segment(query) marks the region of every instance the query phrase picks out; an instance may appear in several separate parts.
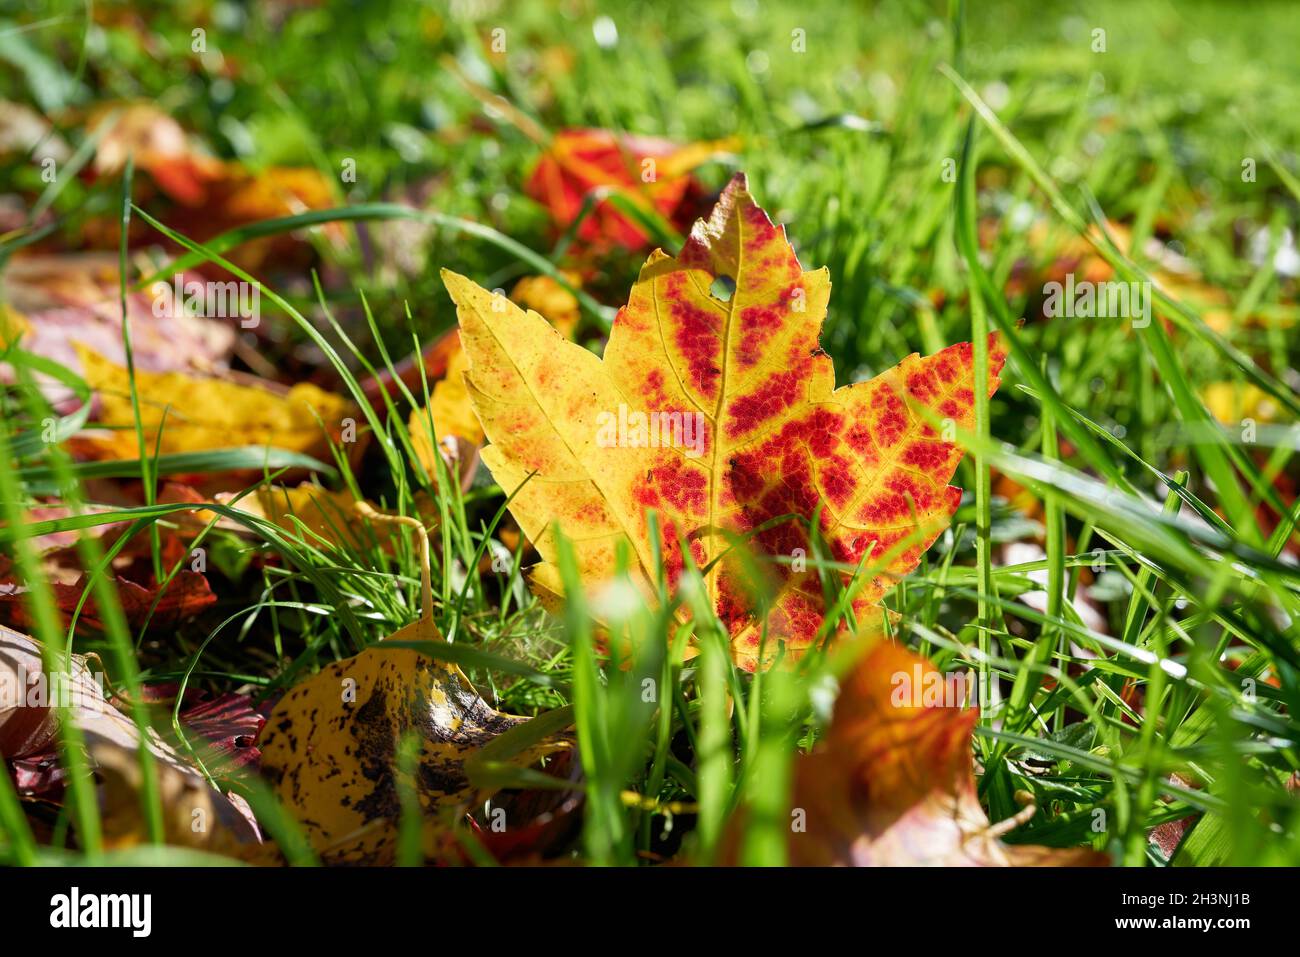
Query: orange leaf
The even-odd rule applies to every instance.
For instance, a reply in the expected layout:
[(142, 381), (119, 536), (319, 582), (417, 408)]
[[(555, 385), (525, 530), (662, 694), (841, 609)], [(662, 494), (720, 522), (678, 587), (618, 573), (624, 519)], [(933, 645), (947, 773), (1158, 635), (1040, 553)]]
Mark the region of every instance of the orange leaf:
[[(879, 600), (895, 580), (913, 570), (959, 504), (960, 490), (946, 486), (963, 452), (934, 429), (943, 419), (962, 429), (974, 428), (973, 348), (962, 343), (923, 359), (914, 354), (870, 381), (835, 388), (833, 364), (817, 343), (831, 288), (826, 269), (804, 273), (785, 235), (754, 202), (742, 174), (726, 188), (710, 220), (698, 222), (679, 257), (653, 252), (613, 326), (603, 359), (561, 337), (545, 320), (449, 271), (442, 273), (458, 309), (462, 342), (470, 358), (469, 393), (489, 441), (482, 458), (502, 488), (516, 490), (510, 510), (545, 560), (531, 572), (534, 590), (547, 601), (560, 594), (553, 521), (573, 540), (583, 578), (594, 585), (613, 577), (623, 545), (634, 559), (633, 578), (652, 597), (657, 544), (674, 586), (685, 564), (678, 543), (684, 537), (699, 568), (721, 558), (707, 576), (708, 597), (731, 632), (734, 657), (746, 669), (758, 667), (761, 624), (732, 546), (735, 536), (751, 534), (750, 548), (778, 563), (768, 631), (795, 657), (813, 643), (825, 617), (820, 580), (803, 562), (812, 552), (807, 527), (815, 513), (834, 558), (854, 565), (865, 559), (880, 566), (857, 598), (858, 621), (880, 624)], [(990, 338), (989, 388), (996, 389), (1005, 353), (998, 340)], [(646, 512), (657, 509), (663, 539), (652, 542)], [(711, 291), (722, 276), (734, 289), (725, 300)]]
[(806, 829), (790, 833), (790, 863), (797, 865), (908, 866), (1102, 866), (1107, 856), (1087, 848), (1057, 849), (1034, 845), (1007, 845), (999, 837), (1033, 815), (1031, 808), (1002, 824), (991, 825), (977, 798), (972, 765), (972, 732), (979, 711), (962, 707), (961, 695), (954, 701), (951, 689), (965, 686), (955, 675), (941, 675), (929, 662), (892, 641), (878, 640), (867, 652), (842, 687), (828, 732), (818, 751), (795, 760), (793, 807), (803, 810)]
[[(216, 597), (204, 575), (188, 570), (180, 570), (159, 597), (160, 588), (157, 584), (142, 585), (124, 578), (115, 578), (114, 582), (126, 621), (133, 628), (142, 627), (147, 621), (152, 628), (171, 627), (215, 603)], [(27, 630), (35, 627), (28, 614), (23, 587), (0, 581), (0, 612), (14, 627)], [(88, 584), (83, 578), (74, 584), (51, 583), (57, 606), (66, 624), (77, 607)], [(88, 597), (78, 617), (78, 625), (100, 631), (104, 628), (95, 598)]]
[[(558, 229), (565, 229), (575, 221), (591, 191), (601, 189), (616, 191), (641, 208), (652, 209), (671, 222), (680, 223), (679, 213), (692, 190), (699, 188), (689, 171), (730, 146), (727, 142), (680, 145), (664, 139), (623, 135), (601, 129), (575, 129), (558, 132), (534, 169), (525, 186), (526, 193), (546, 207)], [(631, 250), (644, 249), (649, 237), (640, 227), (606, 201), (600, 201), (579, 229), (578, 238), (598, 246), (615, 244)]]

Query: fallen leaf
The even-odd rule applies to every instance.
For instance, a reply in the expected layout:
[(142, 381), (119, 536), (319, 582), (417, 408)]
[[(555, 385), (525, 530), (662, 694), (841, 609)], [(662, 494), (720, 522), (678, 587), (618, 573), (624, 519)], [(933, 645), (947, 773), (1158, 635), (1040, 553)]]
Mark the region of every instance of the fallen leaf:
[[(99, 539), (129, 527), (128, 521), (106, 522), (81, 529), (72, 529), (47, 533), (30, 539), (31, 547), (35, 554), (43, 558), (51, 554), (71, 550), (84, 535)], [(31, 524), (53, 520), (64, 520), (76, 515), (83, 515), (112, 511), (112, 507), (100, 505), (84, 505), (75, 509), (64, 505), (50, 503), (33, 505), (24, 510), (24, 523)], [(0, 555), (0, 576), (7, 574), (11, 568)], [(0, 527), (5, 527), (5, 523), (0, 523)]]
[(217, 791), (150, 727), (143, 741), (134, 721), (111, 705), (105, 696), (101, 682), (82, 655), (72, 655), (69, 672), (53, 676), (45, 671), (39, 643), (29, 636), (0, 626), (0, 753), (7, 761), (21, 761), (36, 755), (52, 756), (59, 727), (59, 712), (48, 705), (54, 693), (69, 703), (101, 783), (100, 797), (104, 844), (109, 849), (139, 845), (147, 839), (139, 798), (142, 773), (137, 751), (144, 745), (154, 757), (163, 798), (164, 830), (167, 843), (237, 856), (260, 856), (260, 833), (241, 799)]
[[(255, 863), (273, 864), (279, 856), (273, 846), (263, 844), (251, 809), (239, 794), (217, 792), (193, 769), (177, 760), (158, 763), (158, 784), (162, 808), (163, 844), (198, 849)], [(87, 747), (101, 781), (101, 818), (105, 848), (113, 851), (150, 843), (141, 812), (141, 795), (144, 778), (135, 747), (127, 748), (113, 743), (95, 742)]]
[(1248, 418), (1257, 422), (1273, 422), (1278, 416), (1279, 410), (1274, 399), (1253, 383), (1229, 382), (1214, 382), (1204, 387), (1201, 393), (1202, 399), (1209, 412), (1222, 424), (1233, 427), (1241, 427)]
[[(626, 135), (599, 129), (571, 129), (556, 133), (527, 180), (525, 192), (547, 208), (557, 229), (566, 229), (577, 219), (589, 194), (598, 189), (617, 193), (639, 208), (649, 210), (684, 228), (695, 214), (686, 201), (700, 189), (689, 171), (707, 160), (734, 147), (734, 141), (680, 145), (665, 139)], [(650, 239), (643, 228), (606, 200), (601, 198), (579, 229), (578, 238), (598, 249), (614, 244), (633, 251), (644, 248)]]
[[(333, 184), (316, 169), (307, 167), (271, 167), (255, 173), (235, 164), (226, 164), (221, 177), (211, 186), (205, 204), (198, 208), (178, 211), (167, 219), (169, 225), (200, 241), (257, 221), (288, 216), (337, 206)], [(228, 253), (226, 258), (248, 271), (256, 273), (269, 263), (284, 269), (287, 263), (303, 263), (312, 251), (302, 241), (303, 231), (295, 233), (261, 237), (244, 242)], [(345, 235), (340, 223), (327, 223), (311, 228), (337, 240)]]
[[(177, 572), (163, 591), (157, 584), (145, 586), (121, 577), (111, 579), (127, 622), (133, 628), (140, 628), (147, 623), (153, 628), (170, 628), (215, 603), (216, 598), (205, 576), (197, 572), (184, 569)], [(0, 613), (15, 627), (26, 630), (33, 628), (34, 624), (29, 618), (24, 596), (26, 589), (20, 582), (0, 580)], [(57, 607), (66, 627), (88, 587), (84, 578), (72, 584), (51, 582)], [(95, 598), (91, 594), (86, 600), (77, 619), (79, 626), (102, 632), (104, 627)]]
[[(434, 384), (427, 409), (413, 411), (408, 426), (417, 458), (430, 476), (436, 476), (427, 419), (430, 414), (438, 440), (458, 439), (476, 448), (483, 443), (484, 433), (472, 406), (465, 380), (469, 365), (467, 356), (460, 345), (458, 329), (447, 334), (454, 347), (447, 349), (443, 376)], [(538, 312), (566, 338), (571, 340), (580, 317), (578, 299), (550, 276), (530, 276), (519, 280), (511, 294), (512, 299), (522, 307)], [(457, 454), (444, 453), (444, 458), (453, 461), (465, 458)], [(565, 274), (572, 283), (578, 284), (577, 275)]]
[(260, 760), (260, 751), (254, 744), (267, 719), (253, 708), (252, 701), (247, 695), (228, 692), (209, 700), (198, 701), (183, 708), (178, 716), (181, 723), (200, 737), (218, 760), (218, 769), (241, 768), (257, 765)]
[(434, 385), (427, 408), (413, 411), (408, 423), (408, 429), (419, 460), (431, 476), (436, 476), (436, 469), (433, 464), (431, 439), (429, 433), (428, 420), (430, 416), (437, 439), (460, 438), (474, 446), (480, 445), (484, 437), (482, 428), (472, 408), (464, 377), (468, 369), (468, 360), (462, 348), (457, 348), (448, 358), (445, 377)]
[[(541, 599), (554, 605), (561, 593), (552, 525), (557, 522), (574, 544), (581, 574), (593, 587), (614, 577), (621, 543), (636, 558), (633, 578), (649, 599), (658, 543), (673, 586), (685, 565), (677, 540), (686, 539), (698, 568), (724, 556), (734, 535), (754, 533), (749, 546), (762, 555), (796, 561), (776, 566), (768, 633), (796, 657), (814, 641), (825, 615), (820, 581), (797, 560), (813, 554), (805, 525), (791, 520), (757, 531), (782, 516), (820, 517), (820, 532), (836, 560), (855, 565), (866, 557), (883, 565), (857, 597), (858, 622), (881, 622), (878, 601), (897, 579), (913, 570), (960, 503), (960, 490), (946, 486), (963, 452), (929, 423), (973, 429), (973, 348), (961, 343), (924, 359), (914, 354), (870, 381), (836, 388), (831, 360), (817, 345), (830, 287), (826, 269), (804, 273), (784, 234), (753, 201), (741, 174), (725, 190), (710, 220), (697, 223), (679, 258), (654, 251), (614, 323), (603, 359), (561, 337), (539, 314), (526, 312), (445, 269), (443, 279), (457, 304), (463, 343), (470, 358), (469, 393), (490, 444), (481, 455), (499, 485), (515, 494), (510, 510), (545, 561), (531, 570), (530, 582)], [(758, 668), (761, 626), (739, 562), (728, 556), (707, 577), (708, 596), (731, 632), (734, 658), (745, 668)], [(999, 340), (990, 337), (989, 391), (996, 390), (1005, 354)], [(652, 507), (660, 516), (662, 540), (652, 543), (646, 513)], [(728, 299), (709, 292), (724, 275), (735, 285)]]
[(790, 864), (808, 866), (1104, 866), (1108, 857), (1089, 848), (1061, 849), (1003, 842), (1000, 837), (1032, 816), (1032, 806), (1006, 822), (993, 826), (979, 804), (973, 771), (972, 732), (979, 713), (952, 700), (926, 705), (930, 688), (947, 686), (953, 676), (943, 676), (933, 665), (896, 642), (876, 640), (843, 683), (827, 733), (815, 752), (795, 758), (792, 807), (800, 809), (807, 829), (791, 832), (788, 842)]
[(5, 100), (0, 102), (0, 158), (10, 161), (16, 153), (23, 159), (39, 164), (52, 160), (60, 165), (67, 161), (71, 154), (68, 144), (44, 116), (22, 103)]
[[(224, 448), (243, 445), (268, 446), (309, 453), (325, 451), (329, 439), (339, 440), (352, 404), (348, 400), (307, 383), (298, 383), (285, 390), (277, 390), (271, 383), (241, 384), (227, 380), (175, 372), (153, 373), (136, 369), (135, 376), (147, 448), (151, 454), (157, 444), (162, 453)], [(79, 349), (85, 381), (99, 395), (99, 424), (119, 430), (97, 442), (98, 448), (109, 457), (134, 459), (138, 455), (129, 379), (126, 369), (85, 348)]]
[[(214, 697), (204, 690), (187, 687), (177, 716), (189, 742), (202, 754), (207, 768), (215, 776), (229, 775), (246, 768), (256, 767), (260, 761), (260, 753), (254, 743), (265, 722), (265, 716), (257, 711), (249, 695), (236, 692), (226, 692)], [(156, 717), (170, 723), (181, 686), (174, 681), (141, 685), (141, 699)], [(119, 694), (112, 697), (111, 703), (122, 711), (130, 710), (130, 699)]]
[[(422, 817), (422, 851), (428, 859), (442, 854), (441, 840), (456, 817), (492, 795), (494, 788), (471, 783), (464, 763), (497, 736), (531, 719), (496, 712), (478, 695), (457, 667), (410, 648), (394, 647), (393, 642), (443, 642), (431, 615), (427, 552), (423, 562), (424, 610), (421, 618), (352, 658), (330, 664), (294, 687), (275, 705), (259, 740), (263, 771), (286, 808), (298, 819), (310, 844), (327, 864), (390, 864), (396, 857), (401, 787), (411, 787), (417, 796)], [(515, 755), (511, 762), (524, 766), (572, 744), (566, 736), (550, 735)], [(409, 737), (419, 745), (414, 776), (399, 767), (399, 746)]]
[[(228, 504), (236, 510), (270, 521), (292, 535), (318, 547), (324, 542), (344, 549), (363, 552), (375, 547), (389, 548), (392, 535), (391, 527), (383, 524), (373, 524), (357, 516), (355, 508), (356, 500), (350, 490), (329, 491), (311, 483), (304, 483), (292, 488), (274, 485), (263, 485), (238, 499), (231, 493), (218, 494), (214, 499), (221, 504)], [(196, 518), (206, 521), (213, 517), (213, 512), (198, 512)]]
[(407, 356), (395, 365), (391, 374), (386, 367), (380, 369), (377, 374), (361, 381), (362, 393), (379, 414), (386, 411), (385, 394), (394, 402), (400, 401), (402, 390), (395, 385), (395, 380), (400, 382), (412, 395), (419, 394), (424, 381), (435, 383), (446, 376), (451, 357), (460, 350), (459, 332), (453, 328), (437, 338), (417, 356)]
[[(491, 796), (491, 790), (474, 786), (464, 772), (465, 760), (493, 738), (528, 719), (500, 713), (486, 705), (455, 666), (441, 663), (413, 649), (386, 647), (382, 642), (349, 659), (329, 665), (290, 691), (275, 707), (259, 741), (263, 770), (288, 809), (298, 818), (312, 846), (327, 863), (389, 863), (396, 850), (397, 824), (400, 814), (399, 787), (409, 781), (398, 768), (398, 744), (405, 735), (416, 735), (420, 746), (415, 783), (424, 820), (424, 853), (434, 855), (437, 834), (449, 827), (453, 816)], [(418, 622), (393, 636), (398, 641), (432, 640)], [(526, 753), (521, 763), (528, 764), (565, 744), (551, 742)]]
[(94, 111), (87, 125), (99, 135), (92, 170), (99, 177), (119, 176), (129, 157), (133, 157), (136, 167), (150, 175), (164, 193), (179, 202), (189, 205), (197, 205), (205, 201), (209, 184), (221, 176), (224, 165), (220, 159), (200, 153), (189, 140), (183, 128), (170, 116), (150, 103), (103, 104)]
[[(176, 120), (151, 103), (109, 103), (94, 110), (87, 125), (100, 135), (91, 171), (98, 177), (119, 177), (129, 155), (134, 157), (136, 168), (176, 205), (162, 213), (164, 223), (200, 242), (248, 223), (336, 206), (336, 192), (330, 180), (312, 167), (271, 167), (252, 171), (240, 163), (224, 161), (203, 151)], [(227, 252), (227, 259), (254, 273), (269, 261), (283, 266), (283, 260), (300, 260), (304, 248), (300, 239), (289, 234), (252, 239)], [(82, 234), (94, 244), (117, 245), (117, 222), (104, 220), (87, 226)], [(345, 235), (337, 223), (315, 227), (336, 239)], [(146, 230), (133, 224), (132, 238), (144, 238)]]
[[(511, 291), (511, 299), (524, 308), (538, 312), (558, 330), (565, 339), (572, 340), (580, 319), (580, 309), (578, 298), (553, 277), (544, 275), (522, 277)], [(579, 275), (572, 272), (564, 272), (563, 277), (575, 288), (581, 284)]]
[[(16, 329), (1, 337), (7, 343), (21, 336), (21, 348), (78, 372), (82, 361), (74, 343), (79, 343), (119, 365), (125, 364), (117, 254), (86, 253), (14, 257), (0, 277), (0, 294), (11, 308), (7, 315)], [(231, 321), (194, 316), (184, 310), (156, 309), (153, 293), (128, 292), (126, 303), (135, 366), (146, 371), (180, 371), (208, 373), (223, 371), (234, 347), (236, 327)], [(38, 374), (44, 395), (57, 407), (74, 395), (66, 385)], [(0, 367), (0, 378), (13, 381), (7, 365)]]
[[(1010, 295), (1027, 293), (1046, 296), (1046, 283), (1055, 282), (1066, 286), (1062, 291), (1068, 293), (1067, 277), (1073, 276), (1075, 287), (1082, 289), (1084, 283), (1094, 285), (1115, 281), (1116, 275), (1113, 267), (1083, 235), (1054, 228), (1040, 221), (1029, 230), (1027, 238), (1036, 258), (1049, 258), (1046, 267), (1039, 273), (1023, 273), (1008, 284)], [(1211, 328), (1222, 334), (1230, 333), (1236, 325), (1258, 321), (1258, 316), (1245, 317), (1240, 324), (1234, 316), (1230, 297), (1223, 289), (1209, 284), (1194, 263), (1154, 237), (1149, 237), (1141, 250), (1141, 258), (1150, 263), (1148, 271), (1155, 285), (1175, 300), (1194, 309)], [(1093, 224), (1088, 235), (1100, 243), (1108, 233), (1124, 256), (1134, 256), (1132, 230), (1122, 222), (1106, 221), (1103, 228)], [(1167, 321), (1160, 306), (1150, 301), (1153, 314)]]

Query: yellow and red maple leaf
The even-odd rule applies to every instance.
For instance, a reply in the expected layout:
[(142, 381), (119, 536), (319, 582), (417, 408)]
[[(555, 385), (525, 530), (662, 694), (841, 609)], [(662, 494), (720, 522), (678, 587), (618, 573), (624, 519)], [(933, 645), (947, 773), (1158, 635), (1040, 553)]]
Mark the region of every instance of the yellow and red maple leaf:
[[(914, 354), (872, 380), (836, 388), (831, 358), (817, 344), (831, 289), (827, 270), (803, 271), (785, 235), (753, 200), (743, 174), (734, 177), (709, 220), (698, 221), (678, 258), (653, 251), (613, 325), (603, 359), (564, 339), (543, 319), (447, 270), (443, 278), (458, 307), (462, 342), (471, 362), (466, 385), (490, 443), (482, 457), (501, 487), (516, 493), (510, 509), (545, 561), (531, 571), (532, 586), (545, 602), (561, 595), (553, 522), (573, 541), (584, 581), (595, 584), (614, 576), (621, 546), (635, 559), (634, 579), (651, 597), (658, 550), (674, 586), (686, 562), (678, 541), (687, 541), (695, 564), (705, 569), (710, 601), (731, 631), (734, 659), (753, 670), (781, 643), (795, 657), (815, 642), (827, 613), (818, 574), (792, 559), (811, 556), (810, 522), (817, 516), (819, 534), (837, 561), (874, 568), (854, 605), (860, 624), (880, 626), (879, 600), (898, 578), (911, 572), (957, 508), (961, 490), (947, 486), (963, 452), (940, 431), (942, 421), (965, 431), (974, 428), (974, 362), (971, 344), (955, 345), (924, 359)], [(749, 536), (748, 548), (779, 561), (767, 620), (769, 645), (761, 652), (762, 621), (733, 546), (737, 536)], [(996, 389), (1005, 353), (998, 339), (989, 339), (989, 393)], [(711, 290), (722, 276), (733, 290), (725, 300)], [(647, 512), (654, 509), (662, 540), (653, 542)], [(655, 422), (655, 434), (625, 424)]]

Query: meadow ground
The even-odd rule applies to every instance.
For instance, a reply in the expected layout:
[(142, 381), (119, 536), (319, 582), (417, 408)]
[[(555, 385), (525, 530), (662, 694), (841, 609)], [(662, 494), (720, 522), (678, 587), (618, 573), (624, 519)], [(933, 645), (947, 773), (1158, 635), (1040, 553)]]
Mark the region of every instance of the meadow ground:
[[(832, 654), (755, 677), (716, 655), (682, 658), (687, 641), (707, 647), (724, 633), (704, 603), (687, 626), (671, 605), (603, 610), (605, 624), (650, 653), (610, 668), (583, 607), (544, 612), (523, 578), (533, 556), (483, 467), (460, 486), (416, 467), (405, 395), (391, 415), (365, 380), (438, 340), (457, 320), (438, 270), (448, 267), (490, 290), (563, 269), (581, 284), (574, 340), (598, 351), (651, 246), (680, 249), (684, 224), (627, 203), (611, 207), (649, 241), (588, 249), (594, 202), (563, 230), (524, 186), (553, 135), (587, 127), (708, 145), (693, 173), (702, 212), (737, 169), (790, 238), (805, 269), (828, 267), (832, 286), (822, 342), (840, 384), (869, 379), (907, 357), (999, 331), (1010, 352), (999, 390), (976, 413), (953, 484), (965, 490), (953, 521), (884, 603), (898, 614), (896, 637), (949, 673), (975, 674), (983, 700), (972, 743), (980, 804), (994, 822), (1037, 808), (1004, 842), (1097, 850), (1124, 865), (1300, 864), (1297, 513), (1297, 219), (1300, 131), (1295, 60), (1300, 24), (1289, 5), (1141, 2), (860, 5), (836, 2), (266, 3), (95, 4), (92, 9), (33, 1), (0, 9), (0, 98), (30, 108), (67, 147), (54, 178), (13, 133), (0, 156), (5, 302), (21, 315), (16, 277), (35, 254), (118, 253), (124, 182), (132, 189), (123, 291), (203, 240), (191, 265), (281, 239), (248, 271), (261, 281), (261, 327), (233, 349), (233, 368), (287, 384), (306, 381), (373, 403), (355, 415), (371, 444), (356, 456), (342, 439), (315, 464), (322, 482), (433, 523), (432, 614), (478, 692), (502, 712), (572, 716), (586, 784), (580, 826), (555, 855), (621, 865), (674, 859), (786, 863), (791, 759), (821, 739), (844, 662)], [(93, 626), (59, 624), (37, 536), (125, 521), (156, 573), (183, 513), (160, 492), (177, 474), (210, 491), (229, 474), (305, 472), (302, 457), (249, 462), (215, 441), (158, 457), (128, 453), (107, 464), (77, 444), (86, 412), (45, 406), (51, 377), (88, 396), (84, 371), (8, 338), (0, 461), (5, 572), (29, 592), (28, 631), (48, 650), (98, 654), (122, 693), (168, 682), (265, 701), (412, 622), (419, 607), (420, 551), (405, 530), (391, 549), (264, 522), (205, 531), (215, 604), (173, 628), (137, 629), (109, 610)], [(329, 185), (325, 214), (290, 210), (267, 236), (203, 205), (180, 219), (157, 170), (96, 167), (95, 110), (149, 100), (220, 159), (252, 171), (305, 167)], [(65, 798), (35, 803), (0, 783), (1, 856), (12, 863), (97, 856), (97, 804), (71, 745)], [(216, 782), (244, 794), (292, 860), (312, 856), (260, 786), (235, 774)], [(81, 555), (102, 610), (113, 605), (99, 543), (88, 535)], [(832, 599), (856, 571), (813, 548)], [(1105, 316), (1072, 294), (1083, 283), (1128, 300)], [(92, 518), (32, 512), (38, 505), (102, 506)], [(535, 773), (495, 769), (516, 792), (539, 786)], [(472, 856), (486, 852), (463, 824), (449, 829)], [(419, 857), (419, 827), (403, 832), (399, 855)], [(420, 408), (432, 382), (408, 380)]]

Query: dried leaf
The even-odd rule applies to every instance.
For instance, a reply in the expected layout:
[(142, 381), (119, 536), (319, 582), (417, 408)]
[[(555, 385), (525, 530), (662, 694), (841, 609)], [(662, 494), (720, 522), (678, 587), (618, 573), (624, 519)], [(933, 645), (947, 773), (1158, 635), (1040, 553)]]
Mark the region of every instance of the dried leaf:
[(143, 744), (154, 756), (163, 797), (165, 835), (167, 843), (238, 856), (259, 855), (260, 835), (243, 801), (217, 791), (151, 728), (142, 743), (137, 724), (110, 704), (84, 656), (72, 655), (70, 672), (54, 677), (45, 672), (39, 644), (30, 637), (0, 626), (0, 755), (11, 761), (51, 755), (58, 731), (59, 713), (49, 705), (52, 693), (70, 703), (101, 781), (103, 837), (109, 849), (142, 844), (147, 837), (139, 798), (142, 773), (137, 752)]
[[(395, 860), (401, 788), (413, 788), (422, 816), (422, 851), (428, 859), (440, 856), (447, 829), (467, 808), (491, 796), (495, 788), (472, 784), (464, 763), (495, 737), (530, 719), (499, 713), (482, 700), (456, 665), (437, 661), (418, 650), (393, 646), (391, 642), (439, 642), (443, 640), (430, 614), (427, 559), (424, 563), (425, 615), (350, 659), (331, 664), (290, 690), (275, 706), (259, 739), (263, 770), (286, 807), (297, 817), (311, 845), (326, 863), (385, 864)], [(567, 736), (551, 735), (515, 754), (511, 761), (523, 766), (571, 745)], [(399, 747), (409, 738), (419, 746), (413, 777), (399, 765)]]
[(972, 765), (972, 732), (979, 711), (963, 708), (961, 700), (931, 698), (931, 690), (959, 687), (927, 661), (892, 641), (880, 640), (871, 646), (843, 685), (826, 736), (816, 752), (796, 758), (792, 807), (800, 810), (807, 829), (790, 832), (789, 859), (795, 865), (910, 866), (1103, 866), (1107, 856), (1087, 848), (1058, 849), (1034, 845), (1008, 845), (999, 837), (1031, 816), (1032, 807), (1006, 822), (992, 826), (978, 801)]
[[(178, 760), (158, 762), (158, 780), (163, 812), (163, 842), (169, 845), (203, 850), (253, 862), (270, 863), (275, 856), (274, 849), (261, 843), (260, 834), (250, 808), (237, 793), (224, 794), (215, 790), (192, 768)], [(101, 810), (104, 844), (107, 849), (123, 849), (148, 843), (148, 835), (141, 813), (142, 769), (135, 749), (104, 742), (94, 742), (87, 747), (101, 779)]]
[[(204, 575), (190, 570), (179, 570), (163, 592), (157, 584), (144, 585), (119, 577), (112, 580), (128, 625), (134, 628), (142, 627), (147, 621), (151, 628), (171, 628), (215, 603), (216, 597)], [(15, 627), (26, 630), (33, 628), (24, 599), (25, 587), (14, 581), (0, 581), (0, 614)], [(57, 605), (66, 627), (88, 586), (84, 578), (73, 584), (51, 583)], [(77, 619), (80, 626), (102, 632), (103, 624), (94, 596), (88, 596)]]
[[(244, 445), (269, 446), (310, 453), (324, 451), (330, 438), (338, 439), (351, 406), (347, 400), (308, 383), (296, 384), (281, 394), (268, 385), (249, 385), (179, 373), (154, 373), (137, 370), (135, 375), (147, 447), (152, 454), (161, 427), (161, 451), (165, 453), (220, 448)], [(138, 454), (130, 392), (130, 380), (124, 368), (87, 349), (79, 349), (85, 380), (100, 398), (99, 423), (120, 430), (97, 444), (110, 457), (133, 458)]]
[[(392, 534), (391, 526), (373, 523), (358, 518), (355, 509), (356, 499), (349, 490), (330, 491), (310, 483), (303, 483), (293, 488), (263, 485), (236, 500), (230, 492), (215, 496), (217, 503), (229, 504), (236, 510), (268, 520), (296, 537), (300, 537), (312, 545), (320, 546), (322, 541), (353, 551), (367, 551), (373, 547), (388, 548)], [(199, 520), (206, 521), (213, 517), (209, 511), (196, 513)]]
[[(825, 616), (820, 581), (797, 560), (813, 554), (805, 524), (791, 520), (757, 531), (782, 516), (820, 517), (820, 533), (837, 560), (855, 565), (866, 557), (882, 566), (857, 598), (858, 622), (881, 622), (878, 601), (897, 579), (913, 570), (959, 504), (960, 491), (946, 485), (963, 453), (950, 438), (974, 425), (973, 348), (962, 343), (923, 359), (914, 354), (872, 380), (835, 389), (831, 360), (817, 345), (830, 291), (827, 271), (803, 272), (784, 234), (754, 202), (741, 175), (726, 188), (711, 219), (697, 223), (679, 258), (653, 252), (613, 326), (603, 360), (560, 336), (539, 314), (524, 311), (447, 270), (443, 279), (457, 304), (463, 343), (470, 359), (468, 390), (490, 444), (481, 454), (496, 481), (515, 496), (510, 510), (545, 560), (530, 574), (534, 590), (547, 602), (560, 595), (553, 521), (573, 540), (584, 581), (594, 585), (614, 577), (621, 542), (638, 563), (632, 575), (649, 598), (656, 561), (645, 512), (658, 510), (669, 583), (675, 584), (684, 566), (680, 535), (700, 568), (726, 554), (735, 536), (753, 532), (750, 548), (787, 563), (778, 566), (768, 633), (796, 657), (813, 642)], [(710, 599), (731, 632), (734, 658), (745, 668), (758, 668), (761, 627), (741, 564), (729, 555), (706, 578)], [(989, 388), (996, 389), (1005, 353), (998, 339), (990, 338)], [(722, 276), (735, 285), (727, 300), (710, 293)]]
[(260, 751), (253, 745), (267, 719), (254, 709), (251, 700), (247, 695), (229, 692), (210, 700), (197, 702), (184, 708), (178, 716), (182, 724), (201, 738), (217, 759), (217, 768), (211, 768), (214, 772), (254, 766), (260, 762)]

